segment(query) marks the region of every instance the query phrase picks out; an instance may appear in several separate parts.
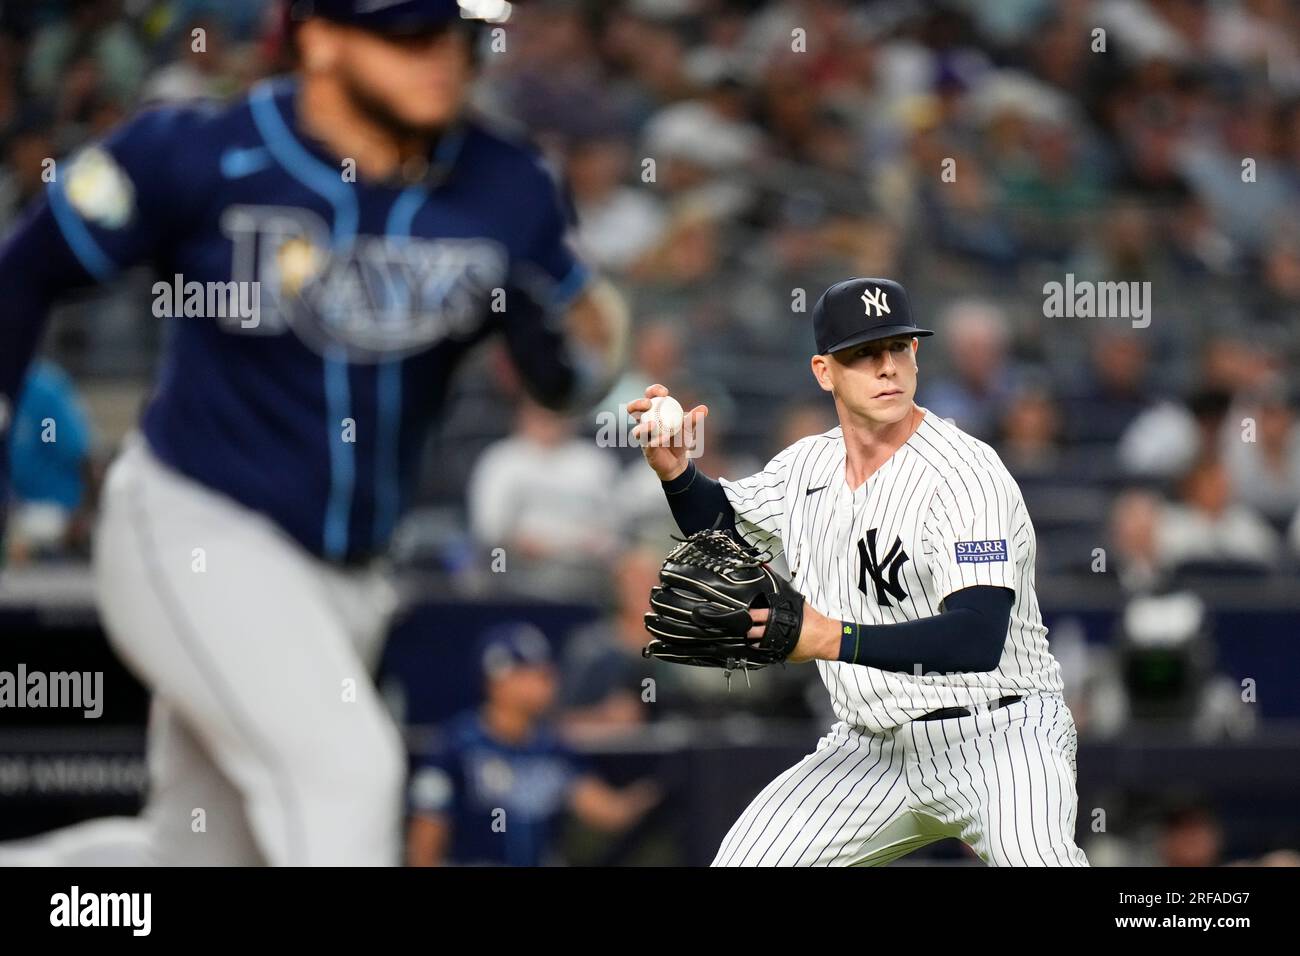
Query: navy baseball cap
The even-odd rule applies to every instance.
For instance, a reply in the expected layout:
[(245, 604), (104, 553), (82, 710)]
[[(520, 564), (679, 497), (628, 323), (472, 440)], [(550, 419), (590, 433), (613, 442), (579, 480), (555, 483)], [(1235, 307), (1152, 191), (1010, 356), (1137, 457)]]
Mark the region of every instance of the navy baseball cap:
[(874, 278), (852, 278), (833, 285), (822, 294), (813, 309), (813, 326), (818, 353), (823, 355), (867, 342), (899, 335), (907, 335), (920, 337), (932, 335), (932, 331), (916, 327), (913, 323), (910, 306), (905, 289), (893, 280)]
[(494, 678), (518, 667), (543, 667), (551, 665), (552, 657), (549, 641), (538, 627), (525, 621), (511, 621), (496, 625), (486, 630), (480, 638), (480, 661), (484, 677)]
[(318, 17), (370, 31), (387, 34), (414, 34), (443, 27), (450, 22), (473, 18), (468, 14), (462, 14), (462, 4), (457, 0), (294, 0), (290, 11), (294, 20), (304, 20), (310, 17)]

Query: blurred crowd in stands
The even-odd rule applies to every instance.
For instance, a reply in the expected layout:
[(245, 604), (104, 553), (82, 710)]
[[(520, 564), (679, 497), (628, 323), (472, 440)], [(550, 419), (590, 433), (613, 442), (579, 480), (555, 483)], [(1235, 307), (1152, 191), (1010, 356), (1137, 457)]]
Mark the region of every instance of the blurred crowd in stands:
[[(660, 714), (642, 705), (641, 614), (672, 526), (656, 480), (627, 441), (623, 405), (660, 381), (684, 402), (710, 405), (699, 465), (713, 476), (742, 477), (796, 439), (834, 426), (833, 408), (809, 374), (811, 305), (829, 284), (851, 275), (892, 276), (907, 286), (919, 323), (938, 332), (921, 343), (919, 403), (996, 447), (1021, 485), (1038, 533), (1039, 581), (1103, 577), (1127, 598), (1180, 601), (1185, 583), (1211, 602), (1218, 581), (1276, 582), (1300, 568), (1300, 4), (1286, 0), (537, 0), (513, 9), (503, 51), (484, 50), (476, 108), (495, 122), (533, 137), (571, 187), (581, 251), (624, 291), (637, 322), (630, 370), (596, 411), (565, 419), (528, 402), (501, 351), (480, 353), (459, 378), (448, 414), (432, 435), (419, 503), (398, 532), (396, 555), (407, 565), (441, 577), (453, 591), (603, 604), (607, 615), (565, 640), (557, 693), (569, 732), (601, 736)], [(34, 0), (0, 5), (0, 229), (42, 190), (43, 159), (64, 157), (147, 104), (232, 96), (287, 64), (276, 5), (262, 0)], [(60, 310), (15, 417), (10, 563), (85, 557), (97, 478), (142, 391), (165, 335), (147, 306), (150, 277), (142, 274)], [(1149, 316), (1061, 317), (1047, 314), (1046, 283), (1149, 282)], [(1219, 854), (1216, 825), (1201, 807), (1172, 812), (1151, 844), (1153, 858), (1208, 860)], [(800, 676), (762, 675), (769, 711), (821, 712), (826, 696)], [(1155, 603), (1146, 618), (1187, 620), (1187, 640), (1201, 639), (1198, 608)], [(721, 712), (722, 682), (672, 673)], [(42, 421), (59, 421), (59, 442), (41, 442)]]
[[(629, 0), (617, 3), (541, 0), (514, 8), (503, 51), (484, 51), (479, 110), (535, 138), (570, 182), (584, 254), (624, 288), (638, 318), (633, 368), (601, 408), (608, 418), (652, 381), (711, 406), (704, 467), (734, 477), (758, 466), (792, 438), (834, 424), (808, 370), (810, 305), (828, 284), (851, 273), (899, 277), (938, 336), (922, 347), (920, 402), (997, 447), (1023, 485), (1040, 537), (1041, 574), (1093, 572), (1099, 547), (1126, 590), (1155, 590), (1182, 570), (1260, 574), (1290, 567), (1300, 543), (1300, 426), (1293, 372), (1300, 347), (1300, 10), (1284, 0), (1018, 0), (1003, 3), (809, 0)], [(452, 573), (480, 568), (482, 548), (505, 547), (519, 572), (491, 584), (573, 599), (613, 593), (610, 558), (666, 515), (634, 453), (596, 454), (600, 420), (564, 421), (526, 404), (500, 356), (485, 356), (464, 379), (431, 451), (423, 503), (400, 542), (409, 557)], [(42, 189), (42, 159), (65, 156), (146, 103), (229, 96), (285, 64), (275, 4), (256, 2), (66, 0), (0, 7), (1, 222), (7, 223)], [(14, 541), (19, 557), (85, 547), (85, 520), (75, 520), (93, 470), (71, 458), (94, 454), (72, 384), (147, 378), (163, 332), (141, 306), (142, 278), (62, 311), (51, 338), (51, 362), (34, 377), (26, 421), (58, 402), (87, 436), (56, 456), (31, 442)], [(1150, 319), (1046, 317), (1045, 283), (1079, 281), (1150, 283)]]
[[(706, 466), (732, 476), (751, 470), (798, 435), (828, 427), (829, 406), (808, 375), (808, 306), (826, 285), (850, 273), (900, 276), (939, 336), (922, 347), (920, 402), (997, 447), (1023, 485), (1039, 530), (1042, 573), (1095, 572), (1099, 546), (1127, 590), (1157, 589), (1179, 573), (1262, 575), (1291, 567), (1300, 544), (1300, 429), (1292, 372), (1300, 345), (1300, 26), (1294, 6), (1278, 3), (1155, 2), (959, 4), (807, 2), (762, 4), (647, 2), (610, 5), (593, 21), (578, 3), (520, 12), (519, 42), (508, 57), (488, 61), (485, 107), (530, 129), (566, 167), (579, 215), (579, 238), (588, 256), (625, 283), (640, 323), (634, 368), (604, 406), (612, 410), (654, 381), (711, 406)], [(1151, 283), (1151, 324), (1137, 329), (1127, 316), (1063, 319), (1044, 316), (1044, 283), (1078, 280)], [(592, 473), (590, 497), (611, 527), (642, 529), (646, 513), (626, 501), (657, 505), (632, 461), (609, 506), (609, 478)], [(483, 461), (470, 486), (496, 481), (511, 460), (536, 464), (540, 438), (525, 413), (516, 432)], [(547, 456), (577, 462), (590, 446), (580, 422)], [(482, 414), (469, 414), (456, 442), (481, 440)], [(605, 566), (609, 537), (595, 534), (589, 544), (592, 567)], [(557, 534), (554, 549), (572, 555), (571, 539)], [(528, 504), (516, 510), (518, 528), (528, 525)]]

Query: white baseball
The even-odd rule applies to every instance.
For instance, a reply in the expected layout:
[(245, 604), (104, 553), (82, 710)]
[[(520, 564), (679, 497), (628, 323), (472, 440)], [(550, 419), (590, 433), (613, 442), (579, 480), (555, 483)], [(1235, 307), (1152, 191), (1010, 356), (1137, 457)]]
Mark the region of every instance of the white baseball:
[(642, 422), (652, 422), (650, 437), (672, 437), (681, 430), (684, 418), (684, 411), (680, 403), (672, 396), (658, 396), (651, 399), (651, 408), (642, 415)]

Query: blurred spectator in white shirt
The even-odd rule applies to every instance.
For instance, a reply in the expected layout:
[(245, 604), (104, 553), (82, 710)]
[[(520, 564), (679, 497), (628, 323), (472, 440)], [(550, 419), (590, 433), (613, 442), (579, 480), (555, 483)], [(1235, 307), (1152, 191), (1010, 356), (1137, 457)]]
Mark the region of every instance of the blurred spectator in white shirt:
[(625, 269), (660, 241), (666, 228), (667, 216), (661, 201), (651, 191), (627, 185), (625, 180), (632, 163), (630, 149), (618, 135), (593, 135), (573, 144), (568, 153), (567, 172), (578, 215), (577, 240), (587, 260), (601, 269), (618, 272)]
[(1185, 403), (1169, 400), (1159, 402), (1138, 415), (1120, 437), (1117, 449), (1117, 458), (1122, 469), (1128, 474), (1152, 478), (1172, 478), (1188, 470), (1199, 455), (1216, 453), (1222, 445), (1231, 399), (1229, 392), (1217, 389), (1200, 389)]
[(743, 104), (743, 91), (729, 77), (721, 77), (704, 98), (675, 103), (662, 109), (650, 119), (643, 132), (641, 148), (645, 156), (655, 158), (657, 165), (655, 182), (675, 200), (699, 207), (716, 216), (730, 216), (738, 213), (751, 201), (750, 189), (744, 178), (762, 155), (764, 143), (763, 133), (748, 120)]
[(471, 474), (467, 493), (471, 528), (475, 538), (486, 550), (503, 549), (505, 573), (500, 574), (502, 586), (514, 592), (558, 600), (590, 601), (599, 599), (607, 586), (607, 562), (616, 550), (620, 510), (613, 496), (619, 461), (589, 439), (574, 438), (572, 420), (527, 401), (520, 408), (514, 434), (486, 448)]
[(1216, 331), (1200, 349), (1195, 387), (1185, 402), (1170, 400), (1159, 401), (1139, 414), (1121, 434), (1116, 454), (1121, 468), (1131, 475), (1172, 479), (1184, 473), (1200, 455), (1220, 455), (1230, 442), (1239, 441), (1239, 422), (1231, 422), (1229, 414), (1233, 401), (1254, 383), (1269, 381), (1284, 374), (1283, 350), (1264, 347), (1258, 335), (1250, 336), (1236, 328)]
[(1158, 556), (1162, 567), (1172, 570), (1189, 563), (1231, 564), (1272, 566), (1279, 556), (1280, 537), (1255, 510), (1245, 505), (1233, 503), (1233, 491), (1227, 468), (1219, 458), (1205, 457), (1198, 461), (1180, 481), (1178, 500), (1164, 508), (1156, 531)]

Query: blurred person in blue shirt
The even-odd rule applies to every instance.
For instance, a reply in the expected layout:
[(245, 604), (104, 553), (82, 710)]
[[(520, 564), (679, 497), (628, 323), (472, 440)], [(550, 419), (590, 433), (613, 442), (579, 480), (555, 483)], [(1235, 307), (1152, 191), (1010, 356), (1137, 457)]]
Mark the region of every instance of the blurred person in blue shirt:
[(86, 479), (92, 441), (90, 422), (78, 398), (73, 382), (59, 366), (43, 359), (33, 365), (18, 396), (11, 433), (9, 482), (13, 497), (9, 546), (11, 559), (17, 561), (62, 548), (71, 525), (86, 497)]
[(553, 732), (546, 717), (555, 700), (557, 680), (547, 639), (533, 624), (511, 621), (488, 630), (483, 636), (481, 658), (487, 699), (478, 710), (462, 713), (447, 725), (442, 748), (419, 761), (410, 783), (411, 820), (406, 855), (410, 866), (428, 866), (445, 864), (538, 866), (548, 861), (555, 827), (567, 810), (591, 827), (612, 833), (629, 828), (660, 800), (657, 786), (645, 780), (617, 790), (598, 778)]

